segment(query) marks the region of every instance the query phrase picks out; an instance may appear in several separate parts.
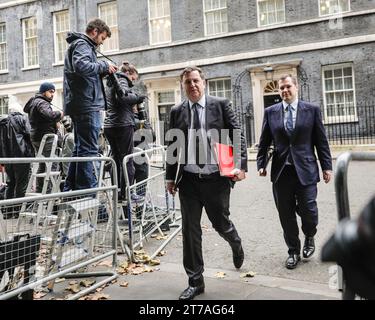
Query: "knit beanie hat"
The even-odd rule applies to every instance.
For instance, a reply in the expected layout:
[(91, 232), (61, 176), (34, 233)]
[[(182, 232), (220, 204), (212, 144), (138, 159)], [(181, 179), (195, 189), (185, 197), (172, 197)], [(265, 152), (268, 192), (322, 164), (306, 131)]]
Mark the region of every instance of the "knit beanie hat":
[(43, 93), (49, 90), (55, 90), (55, 88), (54, 84), (53, 84), (49, 82), (45, 82), (43, 83), (42, 83), (39, 89), (39, 93)]

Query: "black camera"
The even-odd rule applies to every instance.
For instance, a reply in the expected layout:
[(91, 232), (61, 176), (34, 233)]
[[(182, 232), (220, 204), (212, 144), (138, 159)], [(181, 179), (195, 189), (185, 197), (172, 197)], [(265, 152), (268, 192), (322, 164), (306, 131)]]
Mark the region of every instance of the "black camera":
[(347, 288), (352, 292), (364, 298), (371, 299), (375, 299), (375, 196), (371, 201), (365, 206), (357, 220), (345, 219), (341, 220), (335, 232), (323, 246), (321, 255), (322, 261), (329, 262), (335, 262), (342, 267), (343, 273)]
[(142, 121), (143, 120), (147, 120), (147, 114), (145, 108), (144, 103), (140, 103), (138, 104), (137, 105), (138, 119)]

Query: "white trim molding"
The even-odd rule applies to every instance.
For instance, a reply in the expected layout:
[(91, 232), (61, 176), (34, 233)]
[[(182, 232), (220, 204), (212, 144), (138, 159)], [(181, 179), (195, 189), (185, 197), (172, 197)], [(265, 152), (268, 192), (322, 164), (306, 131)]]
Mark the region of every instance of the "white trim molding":
[(165, 71), (177, 70), (185, 68), (187, 64), (203, 66), (242, 60), (248, 60), (258, 58), (303, 52), (326, 49), (371, 42), (375, 42), (375, 34), (371, 34), (369, 35), (357, 36), (319, 42), (309, 43), (292, 46), (269, 49), (242, 53), (223, 56), (206, 58), (169, 64), (140, 68), (138, 70), (140, 74), (144, 74)]

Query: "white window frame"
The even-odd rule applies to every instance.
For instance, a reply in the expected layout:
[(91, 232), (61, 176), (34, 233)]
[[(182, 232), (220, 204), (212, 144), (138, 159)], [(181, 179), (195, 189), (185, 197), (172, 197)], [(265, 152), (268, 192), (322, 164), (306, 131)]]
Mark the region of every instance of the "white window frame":
[[(103, 52), (112, 52), (119, 51), (119, 37), (118, 16), (118, 8), (117, 1), (110, 1), (112, 2), (107, 2), (99, 4), (98, 5), (98, 14), (99, 18), (106, 22), (111, 31), (111, 37), (105, 40), (104, 45), (103, 43), (102, 48)], [(111, 24), (111, 23), (107, 21), (106, 17), (103, 16), (103, 8), (108, 7), (109, 7), (112, 6), (115, 8), (116, 18), (116, 24)]]
[[(322, 87), (323, 93), (324, 111), (323, 109), (324, 115), (324, 123), (328, 124), (337, 123), (341, 123), (356, 122), (358, 121), (357, 110), (356, 100), (355, 79), (354, 68), (352, 63), (343, 63), (341, 64), (328, 65), (322, 66)], [(326, 93), (336, 93), (338, 92), (353, 92), (353, 104), (354, 114), (352, 115), (336, 116), (328, 116)], [(325, 71), (341, 69), (348, 68), (346, 67), (351, 67), (352, 71), (352, 89), (348, 89), (336, 90), (334, 89), (330, 91), (326, 91), (325, 79), (326, 81), (325, 75)], [(333, 84), (334, 86), (334, 81)]]
[[(156, 45), (170, 43), (172, 40), (171, 20), (170, 4), (170, 0), (166, 0), (167, 1), (169, 2), (169, 14), (167, 15), (155, 17), (151, 18), (151, 2), (154, 1), (162, 1), (162, 5), (164, 9), (163, 4), (165, 0), (152, 0), (148, 0), (148, 10), (149, 30), (149, 40), (151, 45)], [(152, 21), (162, 20), (164, 19), (169, 20), (169, 35), (167, 35), (167, 39), (169, 36), (169, 39), (162, 41), (153, 41), (153, 32)], [(165, 29), (164, 32), (166, 32)]]
[[(286, 21), (285, 2), (285, 0), (280, 0), (278, 1), (282, 1), (283, 11), (283, 21), (277, 21), (273, 23), (269, 23), (262, 25), (261, 22), (261, 14), (259, 4), (261, 2), (275, 1), (273, 0), (257, 0), (257, 13), (258, 27), (264, 27), (276, 25), (280, 24), (284, 24)], [(277, 11), (275, 9), (274, 13), (276, 14)], [(279, 0), (274, 0), (277, 1)], [(267, 12), (268, 14), (268, 11)]]
[[(228, 91), (230, 92), (230, 97), (227, 97), (225, 94), (224, 97), (230, 100), (232, 100), (232, 93), (233, 95), (232, 88), (232, 82), (230, 77), (224, 77), (222, 78), (218, 78), (208, 79), (207, 84), (207, 90), (209, 95), (214, 95), (210, 90), (210, 83), (215, 83), (216, 89), (216, 93), (217, 91), (217, 82), (219, 81), (223, 81), (223, 85), (226, 83), (224, 82), (229, 80), (230, 84), (229, 90), (224, 90), (224, 93)], [(219, 95), (218, 97), (220, 97)]]
[[(63, 54), (62, 59), (59, 59), (59, 55), (60, 49), (58, 37), (57, 38), (58, 33), (61, 34), (65, 33), (66, 34), (70, 29), (70, 21), (69, 10), (64, 10), (62, 11), (54, 12), (53, 14), (53, 18), (54, 38), (54, 42), (55, 60), (55, 64), (59, 64), (64, 62), (64, 56)], [(68, 19), (68, 28), (67, 30), (63, 30), (57, 31), (57, 16), (62, 15), (63, 15), (66, 14)], [(64, 43), (62, 47), (63, 51), (65, 52), (68, 46), (67, 42), (64, 39)]]
[[(203, 0), (203, 6), (204, 26), (204, 32), (205, 36), (210, 36), (227, 33), (228, 31), (228, 14), (227, 10), (228, 6), (227, 4), (227, 0), (225, 0), (225, 7), (223, 6), (219, 8), (211, 9), (206, 9), (206, 0)], [(210, 13), (216, 12), (218, 11), (223, 12), (225, 11), (227, 18), (226, 24), (224, 29), (226, 29), (226, 30), (219, 32), (208, 33), (207, 26), (207, 14)], [(220, 21), (221, 25), (223, 30), (223, 21)]]
[(326, 16), (342, 14), (351, 11), (351, 2), (350, 0), (346, 0), (348, 3), (348, 10), (344, 11), (333, 12), (325, 13), (325, 14), (321, 12), (321, 6), (323, 1), (327, 2), (331, 2), (330, 3), (334, 1), (337, 2), (336, 8), (337, 6), (338, 8), (338, 2), (341, 0), (318, 0), (319, 12), (319, 16), (322, 17)]
[[(7, 43), (7, 42), (6, 23), (0, 23), (0, 27), (3, 27), (4, 33), (4, 37), (5, 41), (1, 42), (0, 43), (0, 48), (4, 48), (0, 51), (0, 53), (4, 53), (4, 59), (3, 64), (4, 62), (4, 67), (2, 68), (0, 63), (0, 72), (8, 72), (8, 60)], [(1, 55), (0, 58), (1, 60)]]
[(9, 97), (5, 95), (6, 96), (0, 96), (0, 116), (5, 115), (7, 115), (9, 112)]
[[(23, 19), (22, 20), (22, 24), (23, 44), (23, 55), (24, 59), (23, 60), (24, 64), (23, 65), (24, 69), (36, 68), (39, 67), (39, 56), (38, 39), (38, 35), (37, 18), (35, 16)], [(36, 39), (36, 64), (29, 65), (28, 62), (28, 55), (26, 43), (26, 40), (30, 40), (31, 39)], [(36, 26), (36, 34), (30, 38), (26, 39), (26, 30), (25, 26), (26, 22), (31, 20), (35, 20)]]

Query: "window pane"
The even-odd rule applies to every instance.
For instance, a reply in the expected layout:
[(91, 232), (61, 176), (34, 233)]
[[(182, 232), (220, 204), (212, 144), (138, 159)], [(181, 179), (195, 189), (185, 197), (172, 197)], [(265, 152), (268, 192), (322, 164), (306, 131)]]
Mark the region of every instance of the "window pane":
[(111, 31), (111, 37), (106, 39), (103, 45), (103, 51), (111, 51), (118, 50), (119, 48), (118, 33), (118, 29), (117, 6), (117, 2), (116, 1), (98, 5), (99, 6), (99, 16), (109, 27)]
[(352, 79), (351, 77), (347, 77), (345, 78), (344, 79), (344, 89), (351, 89), (353, 88)]
[(335, 69), (334, 72), (334, 76), (335, 78), (340, 77), (342, 77), (342, 70), (340, 67), (339, 69)]
[(271, 24), (280, 23), (285, 21), (285, 7), (284, 0), (266, 0), (264, 1), (258, 1), (259, 15), (260, 26)]
[(333, 82), (330, 78), (330, 80), (325, 80), (325, 87), (326, 91), (332, 91), (333, 89)]
[(224, 97), (228, 99), (231, 99), (231, 80), (229, 79), (219, 79), (217, 80), (209, 80), (208, 83), (208, 93), (211, 95), (215, 96)]
[(227, 14), (226, 1), (216, 0), (212, 2), (212, 7), (205, 6), (205, 15), (206, 31), (206, 35), (218, 34), (220, 33), (227, 32), (228, 28), (228, 19)]
[(170, 9), (169, 0), (149, 0), (150, 8), (150, 23), (151, 43), (154, 44), (165, 42), (169, 42), (171, 39), (171, 30)]
[(327, 115), (328, 117), (332, 117), (336, 115), (335, 108), (333, 104), (329, 104), (331, 105), (327, 105)]
[(341, 77), (340, 79), (335, 79), (334, 82), (334, 88), (335, 90), (339, 90), (343, 89), (343, 85)]

